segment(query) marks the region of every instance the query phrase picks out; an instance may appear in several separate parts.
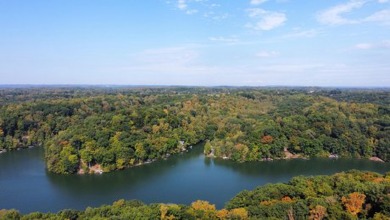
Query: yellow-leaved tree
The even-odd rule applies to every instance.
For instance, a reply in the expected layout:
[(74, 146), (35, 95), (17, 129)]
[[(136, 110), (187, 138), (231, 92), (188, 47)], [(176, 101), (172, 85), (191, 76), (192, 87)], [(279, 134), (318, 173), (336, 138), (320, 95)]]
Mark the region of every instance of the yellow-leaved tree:
[(353, 192), (346, 197), (342, 196), (342, 201), (347, 211), (353, 215), (357, 215), (362, 209), (362, 205), (364, 204), (366, 196), (363, 194), (357, 192)]

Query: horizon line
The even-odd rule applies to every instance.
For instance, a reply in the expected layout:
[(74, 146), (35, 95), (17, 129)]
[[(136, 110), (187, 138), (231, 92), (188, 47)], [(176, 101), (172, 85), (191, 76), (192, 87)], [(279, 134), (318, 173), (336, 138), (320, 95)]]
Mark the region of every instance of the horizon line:
[(300, 88), (375, 88), (390, 89), (390, 86), (353, 86), (345, 85), (341, 86), (331, 85), (322, 86), (318, 85), (185, 85), (175, 84), (169, 85), (147, 84), (86, 84), (76, 84), (78, 83), (72, 84), (60, 84), (62, 83), (56, 84), (57, 83), (51, 84), (22, 84), (24, 83), (18, 84), (14, 84), (0, 84), (0, 88), (4, 88), (9, 87), (9, 88), (16, 87), (185, 87), (192, 88), (190, 87), (205, 88), (227, 87), (236, 88), (267, 88), (272, 87), (277, 88), (277, 87)]

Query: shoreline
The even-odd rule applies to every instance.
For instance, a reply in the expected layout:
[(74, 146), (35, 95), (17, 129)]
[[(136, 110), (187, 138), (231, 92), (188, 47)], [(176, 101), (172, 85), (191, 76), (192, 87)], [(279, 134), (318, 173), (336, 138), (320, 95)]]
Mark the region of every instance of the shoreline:
[[(264, 162), (278, 160), (292, 160), (297, 159), (306, 160), (310, 160), (311, 158), (312, 157), (301, 155), (303, 154), (293, 154), (289, 152), (287, 154), (286, 157), (282, 158), (278, 157), (272, 158), (271, 157), (265, 158), (260, 159), (262, 160), (248, 161), (242, 161), (244, 162), (236, 161), (232, 160), (231, 158), (226, 156), (220, 157), (218, 157), (213, 154), (212, 153), (207, 155), (205, 153), (205, 157), (217, 159), (230, 160), (240, 163), (247, 162)], [(378, 157), (375, 156), (367, 158), (363, 157), (362, 158), (354, 157), (345, 157), (334, 154), (330, 154), (329, 156), (323, 156), (313, 157), (316, 158), (320, 158), (334, 160), (345, 158), (355, 159), (372, 161), (373, 162), (384, 163), (388, 163), (387, 162)]]
[[(189, 145), (186, 147), (182, 147), (179, 152), (173, 153), (168, 153), (165, 155), (158, 158), (151, 159), (137, 163), (122, 169), (117, 169), (108, 171), (104, 171), (104, 167), (99, 164), (94, 164), (93, 166), (87, 166), (84, 162), (84, 168), (88, 167), (88, 173), (81, 165), (83, 163), (80, 159), (80, 164), (79, 169), (73, 174), (78, 175), (100, 175), (104, 173), (108, 173), (125, 169), (129, 169), (131, 168), (149, 164), (159, 160), (167, 160), (171, 156), (178, 154), (181, 154), (187, 152), (193, 148), (193, 145)], [(301, 154), (294, 154), (289, 151), (285, 148), (283, 152), (286, 156), (282, 158), (278, 157), (273, 158), (269, 157), (260, 159), (255, 161), (262, 162), (278, 160), (286, 160), (297, 159), (308, 160), (312, 158)], [(362, 157), (361, 158), (355, 157), (346, 157), (340, 156), (336, 154), (330, 154), (327, 156), (321, 156), (317, 158), (321, 158), (335, 159), (344, 158), (363, 159), (367, 160), (380, 163), (388, 163), (377, 156), (367, 157), (368, 158)], [(9, 150), (5, 149), (0, 150), (0, 155), (9, 152), (30, 149), (43, 146), (39, 146), (29, 145), (31, 146), (24, 146)], [(226, 160), (231, 160), (231, 158), (226, 156), (221, 157), (217, 157), (212, 153), (207, 155), (203, 153), (204, 156), (210, 158), (216, 158)], [(239, 163), (246, 162), (250, 162), (248, 161), (233, 161)], [(201, 141), (194, 145), (201, 143)]]
[(15, 148), (9, 149), (2, 149), (0, 150), (0, 154), (5, 154), (3, 153), (18, 151), (22, 150), (26, 150), (38, 147), (42, 147), (43, 146), (38, 146), (31, 145), (27, 146), (23, 146)]
[(378, 157), (370, 157), (369, 160), (371, 161), (383, 163), (387, 163), (385, 161)]
[[(103, 168), (101, 164), (95, 164), (91, 166), (86, 166), (85, 162), (83, 162), (80, 158), (80, 162), (79, 167), (76, 173), (72, 174), (79, 175), (100, 175), (104, 173), (108, 173), (132, 168), (149, 164), (151, 164), (159, 160), (167, 160), (170, 156), (181, 154), (193, 149), (193, 145), (194, 146), (199, 144), (203, 142), (201, 141), (197, 143), (192, 145), (188, 145), (187, 147), (182, 146), (178, 152), (172, 153), (168, 153), (163, 156), (159, 157), (160, 158), (149, 159), (145, 161), (141, 161), (137, 163), (121, 169), (117, 169), (106, 171), (104, 171), (104, 166)], [(84, 168), (83, 170), (82, 164), (83, 164), (88, 168), (88, 172), (86, 172)]]

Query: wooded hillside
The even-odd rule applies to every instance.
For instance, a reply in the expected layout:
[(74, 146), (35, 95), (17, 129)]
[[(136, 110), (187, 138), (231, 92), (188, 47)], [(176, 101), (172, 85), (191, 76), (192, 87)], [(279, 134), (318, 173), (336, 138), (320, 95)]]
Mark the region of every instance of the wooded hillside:
[(32, 146), (44, 146), (48, 170), (57, 173), (95, 172), (100, 169), (105, 172), (130, 167), (183, 151), (189, 146), (205, 140), (205, 155), (228, 158), (240, 162), (280, 158), (284, 158), (287, 153), (297, 156), (327, 156), (331, 154), (346, 157), (367, 157), (376, 156), (386, 161), (390, 161), (390, 92), (386, 90), (350, 90), (271, 88), (258, 89), (228, 88), (85, 88), (25, 88), (0, 90), (0, 151)]

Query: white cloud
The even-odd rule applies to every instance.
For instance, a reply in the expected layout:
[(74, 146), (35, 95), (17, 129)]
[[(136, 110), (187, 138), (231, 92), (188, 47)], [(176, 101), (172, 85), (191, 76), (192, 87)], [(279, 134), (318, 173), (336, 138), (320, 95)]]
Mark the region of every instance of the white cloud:
[(321, 33), (321, 31), (317, 29), (301, 30), (297, 29), (283, 36), (283, 38), (309, 38), (314, 37)]
[(259, 5), (269, 0), (251, 0), (250, 3), (250, 4), (255, 5)]
[(362, 50), (377, 49), (390, 49), (390, 40), (386, 40), (378, 43), (360, 43), (355, 45), (355, 48), (358, 49)]
[(361, 0), (350, 0), (349, 2), (342, 4), (337, 5), (318, 14), (317, 18), (320, 23), (331, 25), (338, 25), (349, 24), (358, 23), (358, 21), (351, 19), (345, 18), (343, 15), (352, 11), (355, 9), (358, 9), (362, 7), (366, 2), (367, 1)]
[(262, 9), (258, 8), (252, 8), (247, 10), (248, 12), (248, 16), (254, 18), (252, 17), (257, 17), (262, 16), (265, 12), (266, 14), (266, 11)]
[(234, 43), (239, 41), (240, 40), (235, 37), (210, 37), (209, 40), (214, 41), (223, 42), (230, 43)]
[(203, 17), (217, 21), (223, 20), (228, 18), (230, 15), (229, 13), (219, 12), (212, 11), (208, 11), (203, 14)]
[(360, 44), (356, 44), (355, 47), (357, 49), (369, 49), (373, 48), (373, 45), (368, 43), (358, 43)]
[[(176, 6), (179, 10), (183, 11), (187, 14), (190, 15), (198, 13), (198, 10), (197, 9), (193, 9), (189, 8), (188, 2), (190, 1), (186, 0), (177, 0)], [(198, 2), (197, 0), (194, 2)]]
[(275, 51), (261, 51), (257, 53), (256, 56), (257, 57), (263, 58), (267, 58), (274, 57), (279, 55), (279, 53)]
[[(317, 20), (321, 23), (329, 25), (336, 25), (355, 24), (359, 24), (365, 22), (374, 22), (386, 25), (390, 25), (390, 10), (386, 9), (377, 11), (368, 16), (361, 18), (357, 18), (353, 19), (346, 16), (348, 13), (352, 13), (355, 10), (362, 8), (366, 3), (371, 2), (370, 0), (350, 0), (346, 3), (337, 5), (329, 9), (325, 10), (321, 12), (317, 15)], [(378, 0), (378, 3), (385, 3), (389, 2), (389, 0)]]
[[(197, 9), (193, 9), (189, 8), (188, 4), (188, 0), (177, 0), (177, 2), (176, 6), (179, 10), (183, 11), (187, 14), (190, 15), (198, 13), (198, 10)], [(195, 0), (195, 2), (197, 2), (200, 0)]]
[(177, 5), (177, 7), (181, 10), (186, 10), (188, 6), (186, 0), (178, 0)]
[(186, 13), (187, 14), (191, 15), (194, 14), (198, 13), (198, 10), (194, 9), (190, 9), (192, 10), (187, 10)]
[(220, 4), (212, 3), (211, 1), (207, 0), (167, 0), (166, 3), (174, 6), (174, 7), (188, 15), (200, 14), (201, 16), (214, 20), (221, 20), (225, 19), (229, 17), (229, 14), (218, 9), (222, 6)]
[(378, 22), (382, 24), (389, 25), (390, 25), (390, 10), (380, 10), (382, 11), (378, 11), (371, 15), (365, 18), (364, 21), (373, 22)]
[(266, 31), (271, 30), (278, 27), (283, 25), (287, 20), (286, 14), (278, 12), (268, 11), (258, 8), (252, 8), (247, 10), (248, 14), (248, 16), (254, 19), (257, 19), (257, 21), (253, 23), (250, 23), (246, 26), (257, 30), (261, 30)]

